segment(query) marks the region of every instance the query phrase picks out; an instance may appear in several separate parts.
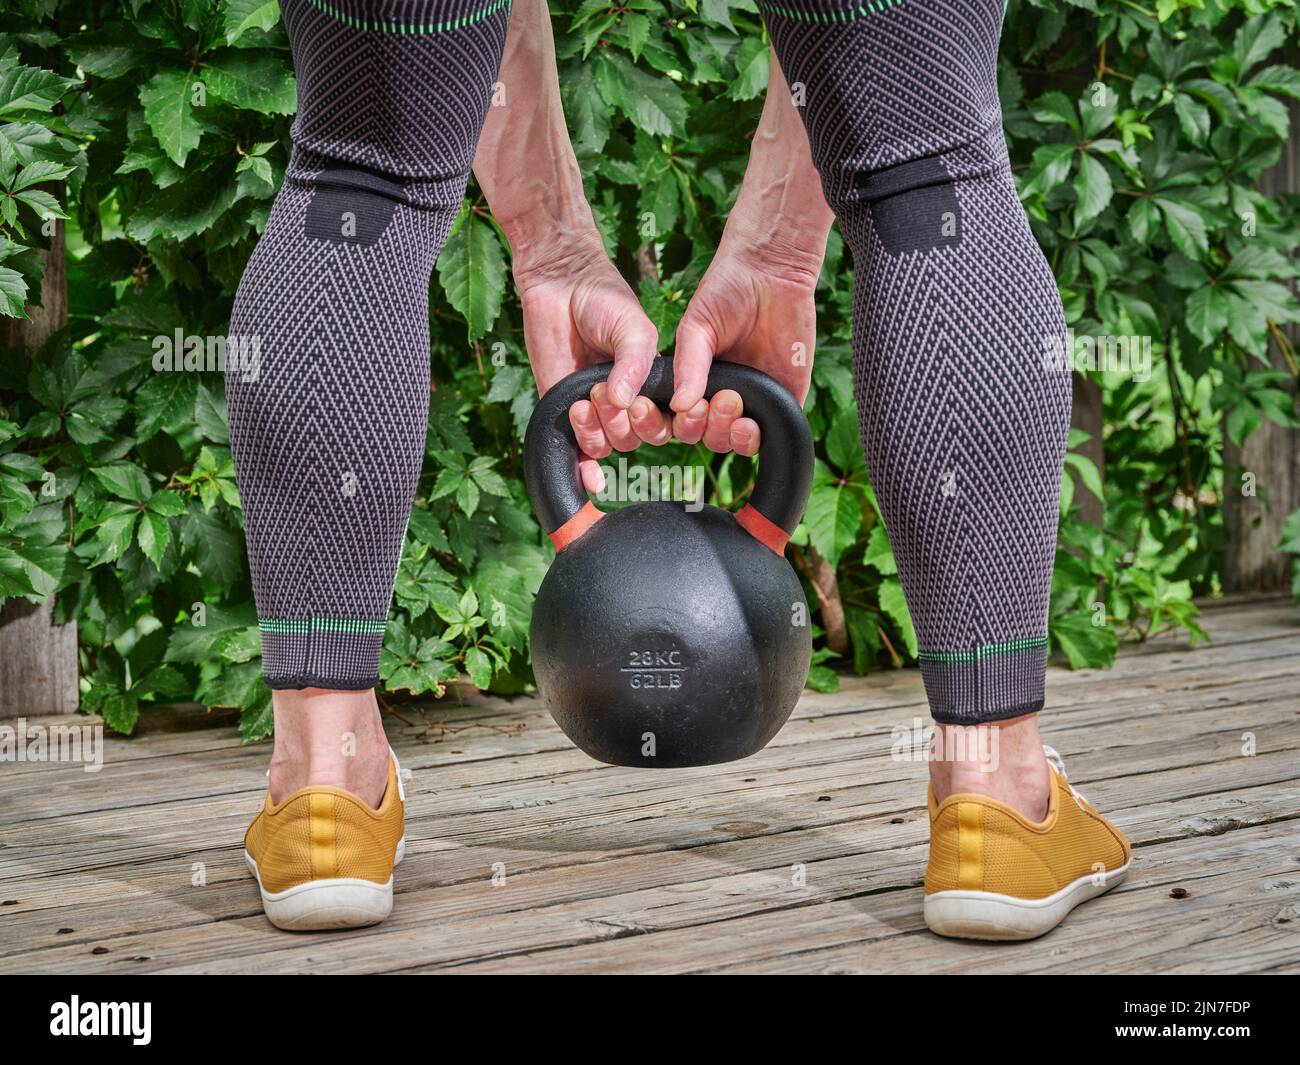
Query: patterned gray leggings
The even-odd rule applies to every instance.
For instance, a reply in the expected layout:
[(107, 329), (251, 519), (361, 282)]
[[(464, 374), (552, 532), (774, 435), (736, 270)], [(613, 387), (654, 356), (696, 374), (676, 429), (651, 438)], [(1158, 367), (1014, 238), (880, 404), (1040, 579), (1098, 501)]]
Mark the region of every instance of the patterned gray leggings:
[(256, 376), (227, 365), (227, 386), (232, 442), (261, 633), (264, 674), (271, 688), (369, 689), (377, 684), (380, 649), (397, 567), (423, 458), (429, 399), (428, 287), (434, 264), (459, 209), (499, 68), (509, 12), (507, 0), (280, 0), (292, 47), (300, 108), (292, 128), (293, 154), (266, 228), (241, 280), (232, 316), (232, 335), (257, 339), (261, 357)]
[[(1047, 366), (1043, 350), (1065, 333), (1059, 294), (1016, 196), (1002, 135), (995, 69), (1002, 0), (759, 0), (781, 65), (797, 97), (827, 196), (853, 254), (856, 280), (854, 323), (857, 391), (866, 455), (916, 627), (931, 711), (939, 722), (994, 721), (1042, 707), (1048, 597), (1069, 406), (1069, 376)], [(237, 295), (231, 334), (259, 339), (261, 358), (255, 381), (232, 366), (227, 380), (232, 436), (263, 643), (264, 672), (271, 687), (363, 689), (374, 686), (389, 598), (422, 459), (428, 396), (427, 284), (460, 202), (500, 61), (508, 10), (500, 0), (282, 0), (300, 90), (291, 166)]]
[(1004, 0), (759, 0), (783, 71), (796, 96), (826, 196), (854, 257), (854, 336), (856, 394), (866, 457), (915, 627), (931, 713), (939, 722), (968, 723), (1012, 718), (1042, 708), (1050, 579), (1056, 539), (1059, 488), (1069, 420), (1070, 380), (1044, 358), (1065, 335), (1063, 312), (1055, 281), (1027, 223), (1011, 177), (996, 86), (996, 59)]

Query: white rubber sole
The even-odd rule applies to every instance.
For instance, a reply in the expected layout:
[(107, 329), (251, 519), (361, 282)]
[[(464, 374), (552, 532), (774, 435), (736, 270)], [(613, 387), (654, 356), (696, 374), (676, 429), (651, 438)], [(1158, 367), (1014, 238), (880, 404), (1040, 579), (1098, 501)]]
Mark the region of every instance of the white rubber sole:
[(1073, 882), (1052, 895), (1041, 899), (1025, 899), (985, 891), (957, 890), (939, 892), (925, 896), (924, 915), (927, 926), (937, 934), (955, 938), (1008, 941), (1026, 940), (1038, 937), (1053, 929), (1078, 905), (1104, 893), (1121, 882), (1131, 863), (1102, 874), (1090, 874)]
[[(265, 912), (271, 923), (280, 929), (296, 931), (323, 930), (366, 927), (383, 921), (391, 912), (393, 900), (393, 877), (383, 884), (359, 878), (335, 878), (310, 881), (279, 892), (268, 892), (263, 888), (255, 860), (245, 851), (244, 857), (249, 870), (257, 881)], [(405, 836), (397, 844), (394, 866), (401, 862), (405, 850)]]

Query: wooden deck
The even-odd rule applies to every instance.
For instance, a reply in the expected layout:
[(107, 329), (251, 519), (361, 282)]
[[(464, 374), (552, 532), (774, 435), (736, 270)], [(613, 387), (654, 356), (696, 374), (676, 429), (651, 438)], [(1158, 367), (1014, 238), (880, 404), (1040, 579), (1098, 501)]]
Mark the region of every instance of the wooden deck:
[(920, 681), (914, 669), (848, 680), (836, 695), (809, 694), (769, 749), (742, 763), (702, 770), (650, 772), (601, 767), (570, 747), (535, 699), (476, 699), (457, 709), (433, 704), (423, 714), (455, 731), (428, 730), (388, 719), (394, 745), (408, 770), (408, 854), (398, 873), (394, 914), (377, 928), (342, 933), (290, 935), (268, 925), (241, 858), (242, 831), (261, 801), (268, 746), (240, 747), (234, 728), (201, 714), (171, 715), (171, 726), (108, 742), (101, 773), (66, 764), (0, 764), (0, 972), (969, 972), (1300, 971), (1300, 610), (1278, 600), (1206, 608), (1213, 646), (1192, 651), (1168, 639), (1125, 650), (1110, 672), (1051, 671), (1043, 731), (1067, 759), (1072, 782), (1131, 837), (1136, 861), (1123, 887), (1083, 908), (1052, 934), (1027, 945), (987, 945), (940, 940), (923, 928), (921, 904), (927, 837), (924, 763), (891, 759), (892, 731), (926, 716)]

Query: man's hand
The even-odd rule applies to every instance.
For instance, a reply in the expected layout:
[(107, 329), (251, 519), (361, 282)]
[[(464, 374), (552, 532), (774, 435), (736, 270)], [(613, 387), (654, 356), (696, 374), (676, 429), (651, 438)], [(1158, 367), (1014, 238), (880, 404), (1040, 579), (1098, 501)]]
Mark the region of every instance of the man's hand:
[(657, 333), (632, 291), (608, 259), (584, 193), (582, 176), (568, 136), (561, 100), (547, 0), (515, 0), (499, 74), (501, 106), (495, 96), (480, 137), (473, 170), (512, 249), (514, 275), (524, 311), (526, 346), (542, 393), (571, 372), (593, 363), (614, 361), (608, 382), (594, 389), (590, 400), (574, 404), (569, 415), (584, 456), (579, 465), (584, 486), (591, 492), (603, 488), (603, 476), (595, 459), (637, 446), (628, 410), (645, 380), (656, 352)]
[[(802, 403), (809, 389), (815, 342), (815, 290), (832, 216), (822, 194), (802, 123), (778, 64), (773, 57), (763, 114), (754, 136), (745, 177), (715, 257), (690, 302), (676, 333), (673, 432), (688, 443), (702, 439), (711, 450), (755, 454), (760, 444), (758, 425), (744, 415), (739, 395), (721, 390), (707, 405), (702, 399), (714, 357), (750, 365), (779, 381)], [(645, 410), (640, 421), (634, 406), (632, 422), (644, 439), (647, 431), (663, 432), (666, 421)]]
[(743, 415), (741, 399), (734, 391), (722, 390), (707, 405), (702, 400), (711, 363), (715, 357), (748, 365), (776, 379), (802, 403), (809, 389), (816, 328), (814, 293), (820, 261), (797, 262), (794, 258), (750, 252), (742, 242), (725, 240), (698, 287), (677, 329), (674, 365), (676, 389), (672, 401), (675, 435), (690, 444), (702, 440), (710, 450), (755, 455), (761, 442), (757, 424)]
[(596, 460), (644, 441), (659, 445), (673, 436), (720, 451), (757, 452), (760, 433), (735, 392), (725, 390), (704, 402), (708, 367), (715, 356), (756, 366), (777, 378), (801, 400), (807, 393), (814, 338), (812, 295), (831, 219), (812, 165), (806, 136), (779, 68), (773, 60), (763, 116), (754, 138), (746, 176), (716, 257), (688, 308), (677, 334), (676, 383), (671, 419), (639, 393), (657, 350), (657, 333), (628, 285), (605, 256), (564, 121), (548, 7), (545, 0), (518, 0), (511, 16), (500, 72), (502, 106), (490, 107), (480, 138), (473, 171), (510, 243), (525, 319), (525, 342), (542, 392), (572, 371), (595, 362), (614, 360), (608, 381), (570, 409), (570, 419), (584, 456), (579, 466), (586, 489), (599, 492), (604, 480)]
[(605, 483), (597, 460), (616, 450), (634, 450), (642, 441), (631, 425), (629, 411), (657, 353), (657, 330), (643, 311), (635, 295), (606, 256), (598, 236), (593, 231), (591, 238), (540, 263), (516, 265), (515, 274), (523, 308), (525, 341), (541, 393), (575, 370), (597, 363), (614, 361), (608, 381), (593, 388), (591, 398), (570, 407), (570, 421), (583, 456), (578, 466), (586, 490), (597, 493)]

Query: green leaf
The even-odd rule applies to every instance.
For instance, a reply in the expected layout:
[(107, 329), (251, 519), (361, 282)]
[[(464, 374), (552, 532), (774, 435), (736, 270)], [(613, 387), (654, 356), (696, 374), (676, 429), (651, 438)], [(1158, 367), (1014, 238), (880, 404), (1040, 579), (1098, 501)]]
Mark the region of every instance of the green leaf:
[(32, 584), (27, 575), (26, 568), (21, 557), (11, 549), (0, 545), (0, 600), (6, 597), (27, 596), (35, 594)]
[(242, 709), (238, 726), (241, 742), (248, 744), (261, 741), (270, 736), (274, 729), (274, 709), (270, 690), (263, 685), (265, 696)]
[(560, 80), (565, 114), (570, 128), (573, 147), (578, 156), (597, 154), (603, 150), (610, 134), (610, 120), (609, 109), (599, 94), (590, 64), (579, 63), (566, 67)]
[(1203, 145), (1210, 134), (1210, 119), (1208, 110), (1185, 93), (1176, 93), (1174, 99), (1174, 109), (1184, 133), (1196, 145)]
[(1240, 401), (1228, 411), (1225, 424), (1225, 430), (1229, 438), (1238, 446), (1242, 446), (1246, 440), (1261, 424), (1261, 415), (1258, 407), (1246, 401)]
[(206, 55), (203, 61), (203, 76), (214, 95), (238, 107), (266, 114), (292, 114), (296, 109), (296, 84), (285, 62), (274, 53), (239, 49), (229, 49)]
[(522, 649), (526, 644), (535, 593), (548, 567), (548, 561), (544, 553), (534, 545), (523, 543), (511, 547), (507, 559), (487, 558), (480, 561), (473, 578), (473, 585), (489, 629), (496, 638), (508, 645)]
[(888, 576), (897, 575), (897, 566), (892, 547), (890, 543), (883, 523), (877, 522), (872, 528), (869, 539), (864, 561), (882, 574)]
[(472, 588), (468, 588), (462, 596), (458, 604), (459, 613), (462, 620), (468, 620), (474, 617), (478, 610), (478, 600), (475, 592)]
[(1187, 324), (1195, 336), (1208, 345), (1214, 342), (1228, 326), (1229, 300), (1221, 288), (1216, 285), (1207, 284), (1192, 292), (1187, 299), (1185, 308)]
[(135, 522), (139, 512), (135, 506), (120, 502), (111, 502), (99, 511), (95, 533), (95, 541), (99, 550), (92, 564), (96, 565), (115, 560), (121, 556), (132, 543)]
[(1300, 509), (1291, 512), (1284, 522), (1281, 540), (1276, 549), (1282, 552), (1300, 555)]
[(687, 113), (687, 104), (680, 88), (669, 79), (655, 76), (642, 70), (621, 54), (605, 49), (596, 54), (595, 81), (608, 106), (619, 108), (639, 129), (656, 136), (680, 135), (684, 133)]
[(487, 494), (505, 497), (509, 495), (509, 488), (507, 483), (501, 475), (488, 467), (497, 460), (484, 457), (473, 461), (469, 468), (469, 475), (480, 489)]
[(736, 59), (737, 75), (730, 88), (728, 95), (733, 99), (742, 101), (755, 99), (766, 91), (769, 72), (769, 47), (759, 36), (746, 36), (742, 40)]
[(819, 664), (811, 664), (805, 684), (818, 692), (827, 693), (836, 692), (839, 688), (839, 677), (833, 669)]
[(1030, 110), (1034, 117), (1039, 121), (1046, 124), (1064, 124), (1081, 137), (1082, 130), (1074, 103), (1062, 92), (1053, 90), (1046, 93), (1031, 105)]
[(131, 462), (120, 461), (103, 466), (92, 468), (91, 472), (96, 479), (115, 496), (138, 503), (144, 503), (153, 492), (145, 472)]
[(900, 581), (894, 577), (881, 582), (878, 591), (878, 598), (881, 609), (893, 622), (902, 636), (910, 656), (915, 659), (918, 651), (917, 639)]
[(1254, 88), (1281, 93), (1296, 99), (1300, 99), (1300, 70), (1285, 65), (1274, 65), (1263, 69), (1250, 79), (1248, 85)]
[(447, 242), (437, 261), (438, 274), (450, 305), (465, 318), (470, 342), (477, 341), (487, 334), (499, 316), (506, 284), (506, 265), (504, 253), (495, 228), (467, 210), (462, 214), (459, 227)]
[(1064, 143), (1040, 146), (1034, 150), (1031, 167), (1021, 190), (1022, 197), (1050, 192), (1064, 181), (1068, 174), (1077, 150), (1073, 143)]
[(228, 210), (235, 200), (237, 189), (235, 181), (215, 171), (203, 171), (192, 177), (146, 195), (131, 215), (126, 227), (129, 236), (146, 244), (159, 234), (182, 240), (206, 230)]
[(191, 508), (182, 520), (182, 539), (191, 554), (192, 563), (205, 579), (230, 587), (245, 577), (245, 550), (242, 536), (220, 519), (217, 512)]
[(198, 664), (210, 659), (224, 658), (227, 647), (244, 643), (250, 634), (254, 641), (259, 635), (251, 602), (229, 610), (218, 604), (206, 604), (202, 625), (194, 624), (191, 619), (178, 622), (172, 632), (164, 658), (168, 662)]
[(140, 548), (145, 555), (156, 567), (160, 567), (170, 540), (170, 532), (166, 519), (153, 511), (147, 509), (142, 513), (137, 535)]
[(158, 142), (172, 162), (182, 167), (188, 155), (199, 144), (203, 131), (203, 125), (193, 112), (194, 85), (197, 79), (193, 70), (187, 69), (167, 68), (157, 72), (142, 85), (139, 91), (139, 98), (144, 110), (145, 120)]
[(1092, 155), (1084, 153), (1081, 158), (1080, 168), (1073, 185), (1076, 195), (1075, 226), (1076, 232), (1086, 223), (1102, 212), (1110, 202), (1113, 195), (1113, 186), (1109, 175), (1104, 165)]
[(630, 12), (623, 16), (623, 24), (628, 40), (629, 50), (634, 60), (639, 58), (650, 36), (651, 26), (649, 18), (644, 15)]
[(844, 551), (854, 543), (862, 518), (861, 508), (852, 489), (837, 485), (821, 485), (812, 490), (804, 520), (814, 547), (829, 564), (836, 565)]
[(205, 705), (212, 707), (230, 707), (244, 709), (258, 709), (270, 700), (270, 694), (262, 679), (260, 662), (255, 661), (229, 664), (204, 681), (196, 693), (196, 698)]
[(477, 647), (473, 647), (466, 651), (464, 659), (466, 670), (472, 683), (480, 689), (487, 689), (491, 682), (493, 671), (491, 660), (485, 652)]
[(92, 31), (73, 35), (65, 39), (64, 48), (69, 57), (86, 72), (104, 79), (119, 78), (149, 61), (149, 42), (124, 23), (111, 23)]
[(1233, 54), (1237, 61), (1239, 74), (1243, 75), (1259, 62), (1267, 58), (1286, 42), (1286, 32), (1280, 19), (1275, 14), (1261, 14), (1247, 20), (1238, 30), (1233, 43)]
[(1206, 226), (1204, 220), (1198, 211), (1182, 202), (1174, 201), (1164, 197), (1155, 197), (1154, 201), (1160, 208), (1172, 242), (1177, 250), (1190, 259), (1198, 259), (1208, 251), (1208, 242)]
[(1065, 655), (1072, 669), (1089, 668), (1108, 668), (1113, 662), (1118, 646), (1118, 637), (1111, 625), (1093, 625), (1091, 610), (1075, 610), (1049, 621), (1049, 632), (1053, 645)]
[(1064, 458), (1066, 465), (1074, 468), (1085, 487), (1098, 499), (1104, 499), (1102, 482), (1100, 472), (1092, 459), (1075, 452), (1067, 452)]
[(17, 191), (43, 182), (61, 181), (74, 171), (74, 168), (49, 160), (34, 160), (22, 169), (12, 186), (12, 190)]
[(226, 0), (222, 10), (225, 39), (227, 44), (232, 44), (251, 28), (265, 31), (273, 29), (280, 19), (280, 14), (277, 0)]
[(25, 311), (28, 289), (27, 282), (21, 274), (7, 267), (0, 265), (0, 312), (8, 316), (25, 319), (28, 317)]
[(153, 493), (147, 504), (147, 510), (164, 517), (178, 516), (186, 511), (186, 505), (184, 499), (175, 491), (168, 489), (164, 489)]
[(128, 735), (133, 732), (139, 718), (139, 702), (135, 695), (122, 692), (114, 692), (105, 696), (98, 704), (96, 709), (110, 729), (118, 733)]
[(863, 468), (865, 464), (861, 440), (859, 421), (856, 409), (846, 408), (837, 413), (826, 438), (827, 455), (838, 470), (847, 475)]
[(45, 113), (54, 108), (66, 91), (79, 84), (75, 79), (67, 79), (46, 70), (6, 62), (0, 64), (0, 115), (13, 114), (30, 111)]

